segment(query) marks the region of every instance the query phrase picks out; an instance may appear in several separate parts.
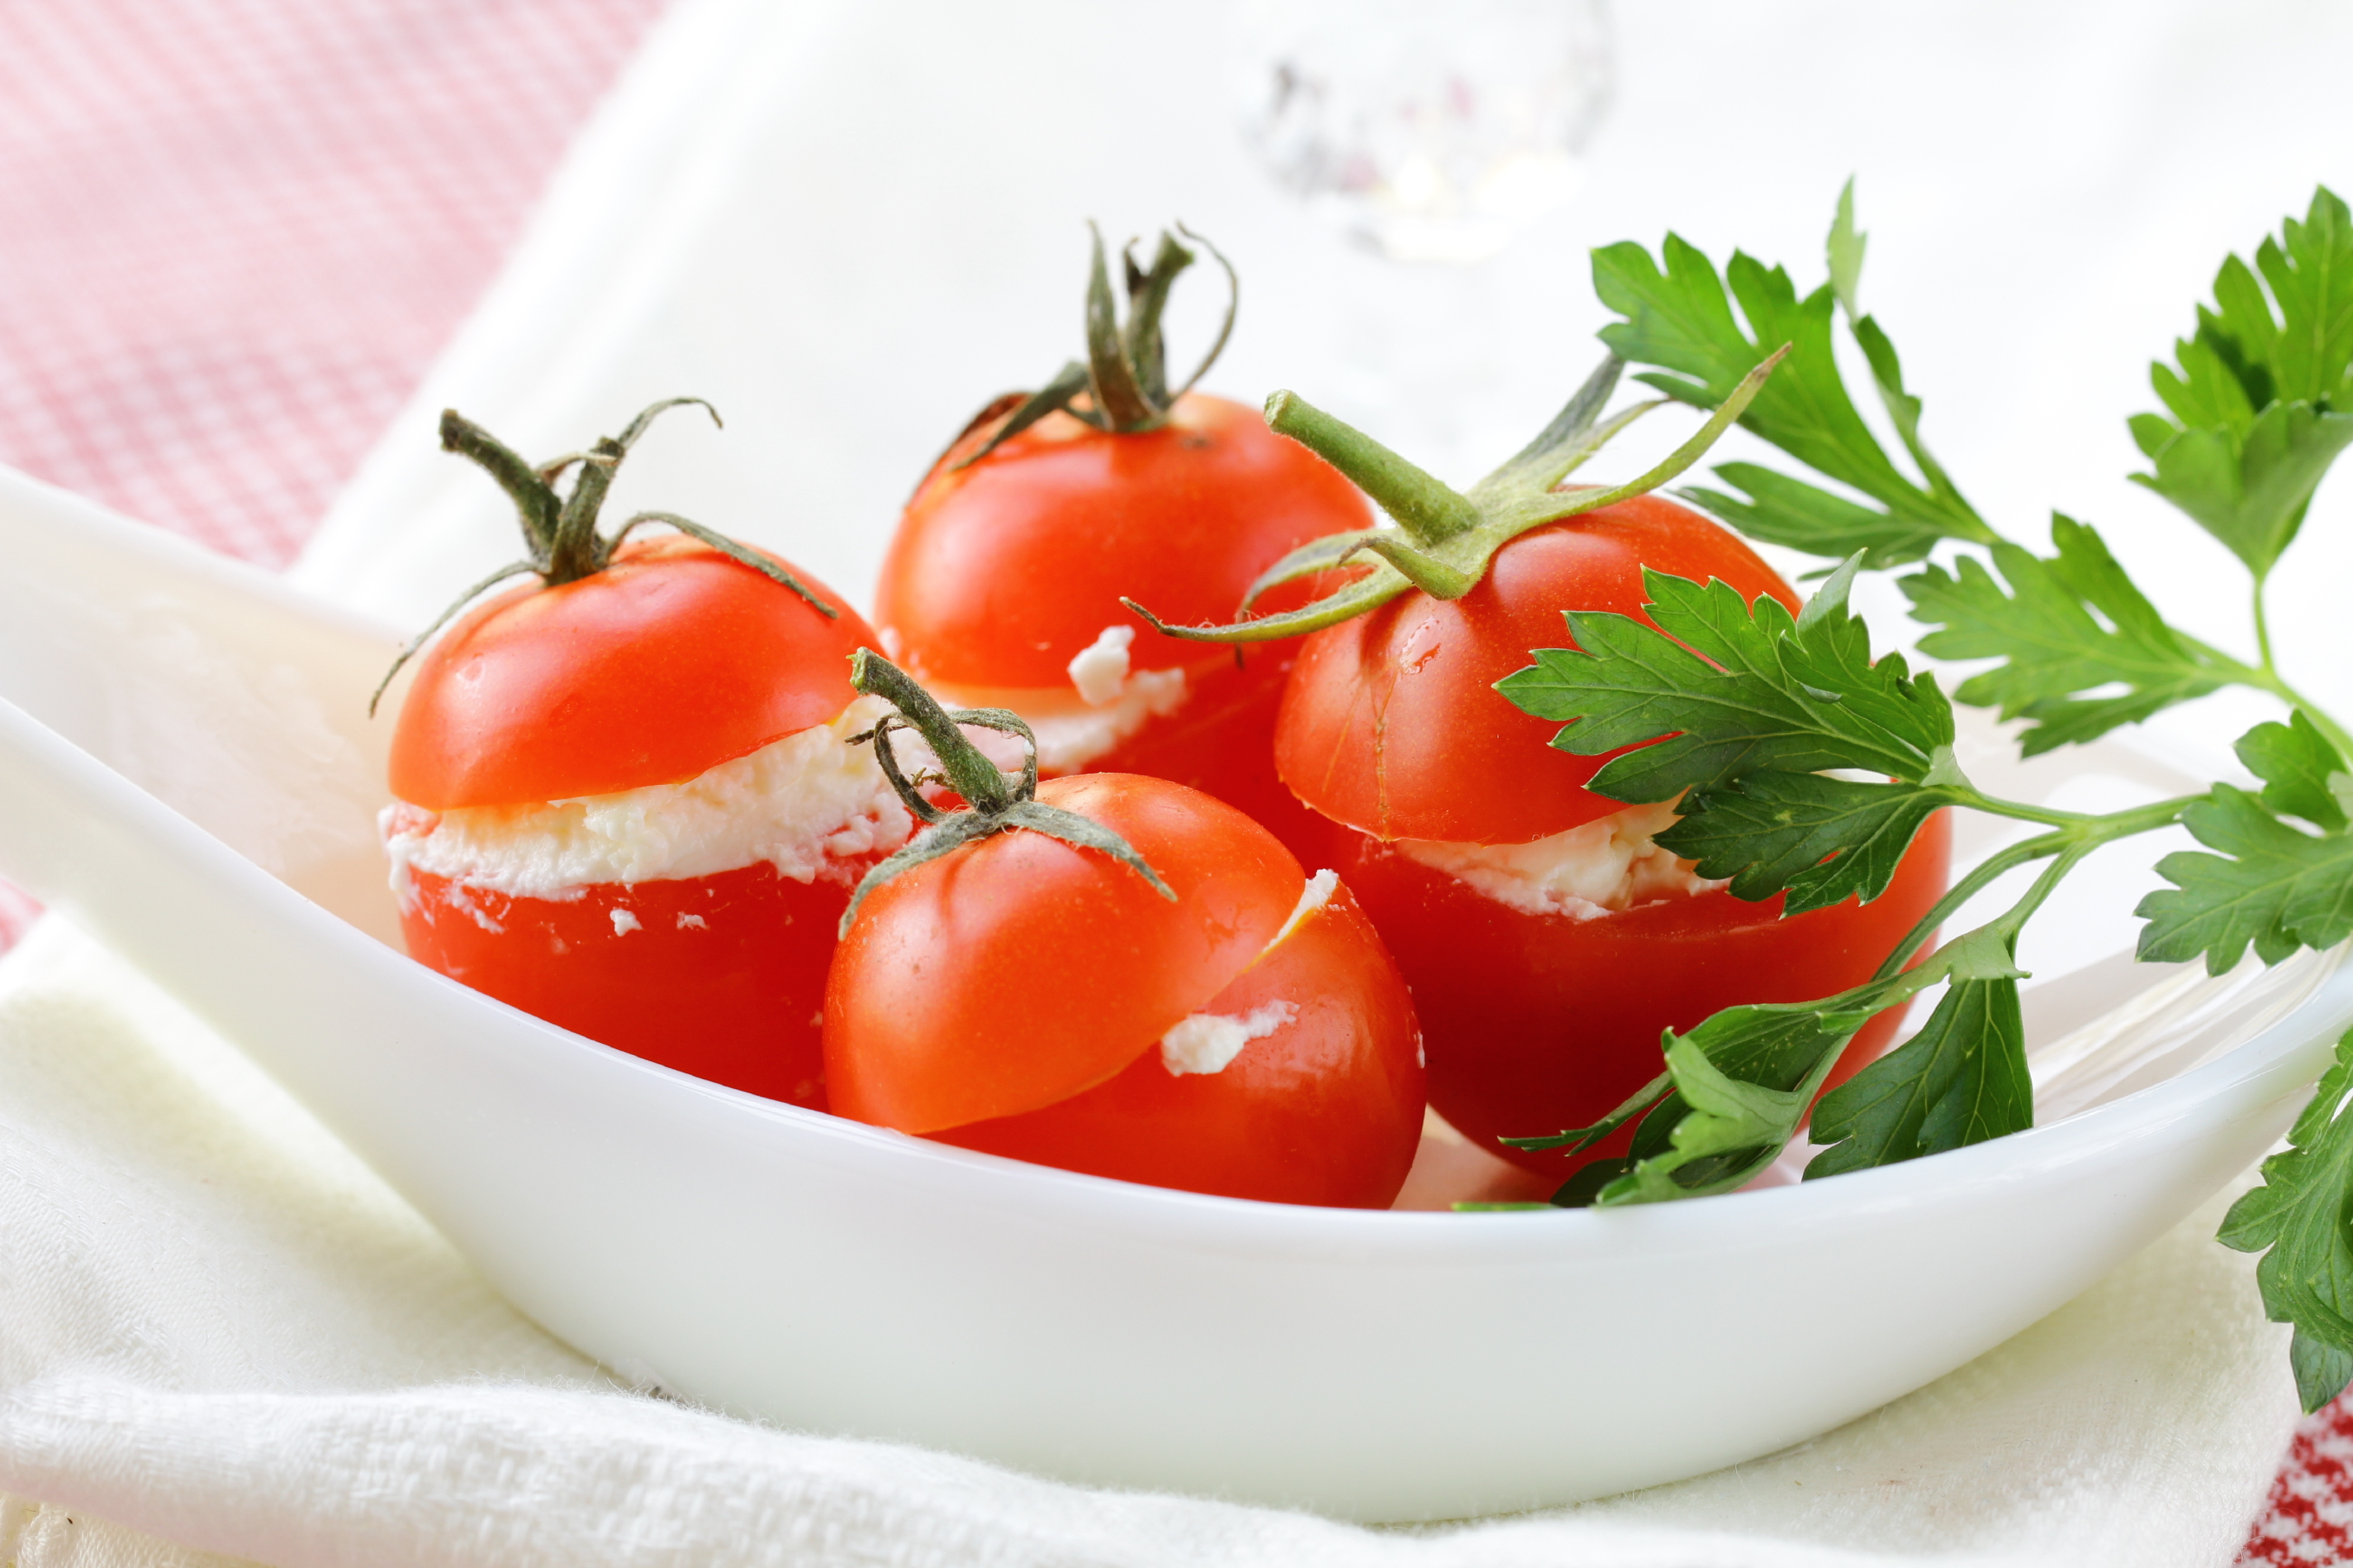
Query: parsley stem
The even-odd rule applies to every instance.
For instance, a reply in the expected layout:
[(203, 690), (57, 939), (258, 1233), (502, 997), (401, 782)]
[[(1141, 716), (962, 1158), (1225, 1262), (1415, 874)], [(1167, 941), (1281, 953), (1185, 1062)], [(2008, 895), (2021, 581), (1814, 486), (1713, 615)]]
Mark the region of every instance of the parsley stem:
[(2294, 709), (2303, 711), (2345, 759), (2353, 762), (2353, 734), (2293, 686), (2276, 668), (2263, 600), (2263, 580), (2258, 578), (2254, 592), (2254, 619), (2262, 663), (2252, 666), (2183, 633), (2181, 640), (2211, 664), (2216, 673), (2231, 683), (2266, 692)]
[(2019, 867), (2062, 851), (2070, 840), (2065, 833), (2052, 833), (2028, 839), (1989, 858), (1957, 882), (1921, 919), (1888, 955), (1872, 979), (1874, 984), (1895, 976), (1949, 916), (1995, 880)]
[(2264, 594), (2268, 573), (2257, 572), (2253, 574), (2252, 603), (2252, 616), (2259, 651), (2262, 670), (2274, 679), (2278, 679), (2264, 602)]
[(2267, 678), (2247, 683), (2269, 692), (2295, 710), (2302, 711), (2327, 739), (2341, 758), (2353, 762), (2353, 735), (2329, 715), (2274, 672), (2263, 672)]
[(1958, 881), (1916, 923), (1883, 963), (1873, 978), (1875, 983), (1896, 975), (1946, 920), (2007, 871), (2056, 855), (2067, 868), (2105, 844), (2173, 825), (2189, 805), (2205, 797), (2199, 795), (2176, 797), (2104, 816), (2053, 812), (1970, 792), (1976, 798), (1966, 804), (1990, 814), (2047, 824), (2055, 830), (2023, 840), (1989, 858)]

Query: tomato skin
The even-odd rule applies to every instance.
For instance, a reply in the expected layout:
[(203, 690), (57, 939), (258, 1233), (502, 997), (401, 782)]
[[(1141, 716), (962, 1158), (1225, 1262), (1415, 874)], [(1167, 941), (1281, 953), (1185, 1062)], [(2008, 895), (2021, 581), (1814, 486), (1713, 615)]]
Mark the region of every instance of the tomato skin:
[(877, 635), (838, 595), (797, 571), (794, 574), (839, 614), (831, 620), (776, 581), (692, 540), (672, 534), (628, 543), (604, 572), (556, 587), (526, 587), (494, 598), (465, 616), (418, 657), (393, 742), (388, 778), (396, 797), (431, 810), (547, 802), (683, 781), (789, 734), (829, 721), (854, 699), (847, 659), (858, 646), (876, 646)]
[[(701, 878), (586, 886), (570, 901), (513, 897), (413, 870), (414, 898), (403, 904), (402, 928), (411, 956), (447, 975), (547, 1021), (638, 1056), (716, 1082), (816, 1110), (826, 1110), (819, 1011), (838, 921), (855, 879), (879, 857), (843, 861), (807, 885), (781, 876), (766, 862)], [(627, 910), (638, 929), (617, 932), (611, 915)]]
[(1124, 1068), (1149, 1043), (1208, 1001), (1259, 956), (1296, 905), (1305, 878), (1296, 860), (1261, 826), (1224, 803), (1155, 777), (1092, 773), (1043, 784), (1036, 798), (1094, 820), (1125, 838), (1179, 896), (1173, 903), (1110, 856), (1026, 830), (1000, 833), (900, 875), (871, 891), (837, 955), (825, 994), (825, 1047), (831, 1109), (850, 1118), (920, 1134), (1037, 1110), (1092, 1088)]
[(875, 620), (896, 638), (894, 657), (920, 679), (962, 686), (1067, 688), (1069, 663), (1110, 626), (1134, 626), (1133, 668), (1204, 668), (1232, 656), (1150, 631), (1120, 601), (1135, 596), (1172, 624), (1226, 623), (1258, 574), (1292, 549), (1323, 534), (1371, 526), (1369, 505), (1351, 483), (1306, 448), (1268, 430), (1256, 408), (1193, 393), (1177, 400), (1163, 427), (1122, 435), (1095, 430), (1066, 414), (1051, 415), (968, 468), (952, 467), (986, 440), (996, 421), (970, 432), (937, 463), (904, 512), (878, 584)]
[[(1579, 921), (1562, 915), (1527, 913), (1500, 902), (1364, 835), (1348, 834), (1336, 859), (1410, 983), (1426, 1035), (1430, 1105), (1469, 1140), (1523, 1168), (1560, 1180), (1598, 1154), (1621, 1152), (1630, 1133), (1622, 1133), (1575, 1156), (1504, 1147), (1500, 1136), (1539, 1136), (1594, 1122), (1661, 1072), (1661, 1031), (1687, 1028), (1734, 1004), (1818, 999), (1867, 980), (1894, 944), (1943, 895), (1949, 872), (1950, 826), (1941, 813), (1921, 830), (1882, 899), (1780, 918), (1781, 896), (1752, 904), (1719, 889)], [(1829, 1083), (1840, 1083), (1883, 1051), (1904, 1016), (1901, 1007), (1879, 1015), (1852, 1042)]]
[(1089, 1173), (1219, 1195), (1328, 1206), (1386, 1208), (1400, 1190), (1419, 1146), (1425, 1084), (1413, 1005), (1397, 966), (1343, 883), (1324, 907), (1202, 1007), (1203, 1012), (1239, 1017), (1275, 1001), (1291, 1001), (1300, 1016), (1270, 1037), (1251, 1041), (1220, 1072), (1172, 1075), (1154, 1045), (1106, 1082), (1045, 1109), (934, 1133), (939, 1141)]
[[(953, 686), (1070, 694), (1069, 663), (1110, 627), (1132, 628), (1131, 669), (1185, 669), (1186, 703), (1082, 765), (1083, 771), (1151, 773), (1225, 798), (1293, 844), (1308, 820), (1271, 769), (1273, 721), (1298, 642), (1250, 645), (1240, 655), (1153, 632), (1121, 602), (1132, 595), (1174, 624), (1223, 624), (1233, 617), (1248, 587), (1265, 568), (1309, 539), (1371, 525), (1369, 503), (1345, 479), (1303, 446), (1270, 432), (1256, 409), (1208, 395), (1187, 395), (1158, 430), (1113, 435), (1056, 413), (964, 470), (952, 466), (986, 441), (998, 421), (970, 431), (935, 466), (906, 510), (878, 583), (877, 616), (899, 659), (922, 680)], [(1274, 590), (1259, 607), (1269, 611), (1305, 603), (1318, 585), (1305, 582)]]
[(1549, 745), (1560, 724), (1525, 714), (1491, 689), (1495, 681), (1530, 664), (1530, 649), (1571, 646), (1563, 610), (1613, 611), (1644, 620), (1643, 567), (1702, 582), (1721, 577), (1750, 600), (1767, 593), (1796, 611), (1797, 595), (1737, 537), (1680, 504), (1649, 494), (1543, 527), (1504, 545), (1482, 583), (1451, 603), (1415, 593), (1306, 638), (1282, 701), (1274, 744), (1280, 776), (1311, 809), (1372, 836), (1493, 844), (1533, 841), (1623, 809), (1582, 787), (1609, 758), (1572, 756)]

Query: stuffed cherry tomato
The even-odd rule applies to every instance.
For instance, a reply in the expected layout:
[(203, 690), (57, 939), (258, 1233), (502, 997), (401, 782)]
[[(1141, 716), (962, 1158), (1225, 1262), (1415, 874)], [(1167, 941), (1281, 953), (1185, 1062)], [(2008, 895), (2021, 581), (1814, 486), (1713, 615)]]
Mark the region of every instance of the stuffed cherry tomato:
[(1100, 238), (1096, 243), (1090, 316), (1091, 367), (1073, 366), (1041, 393), (994, 404), (936, 463), (907, 507), (878, 584), (877, 618), (891, 654), (950, 702), (1018, 710), (1035, 731), (1043, 775), (1113, 770), (1161, 775), (1220, 796), (1286, 836), (1306, 822), (1270, 763), (1274, 714), (1295, 644), (1274, 644), (1240, 656), (1169, 638), (1141, 626), (1121, 598), (1146, 590), (1182, 616), (1221, 620), (1234, 614), (1260, 571), (1307, 540), (1367, 526), (1370, 514), (1356, 489), (1314, 454), (1268, 431), (1254, 411), (1219, 397), (1167, 392), (1160, 337), (1159, 301), (1192, 254), (1166, 236), (1150, 272), (1130, 269), (1131, 319), (1115, 333)]
[(679, 532), (619, 542), (596, 536), (595, 502), (652, 411), (591, 451), (566, 506), (553, 482), (455, 414), (444, 416), (444, 446), (483, 463), (518, 500), (533, 559), (509, 570), (541, 581), (479, 605), (424, 648), (397, 718), (384, 825), (405, 938), (413, 957), (474, 988), (601, 1042), (716, 1081), (812, 1108), (824, 1108), (820, 1008), (836, 923), (858, 879), (907, 837), (912, 822), (857, 734), (888, 709), (849, 688), (847, 656), (873, 635), (835, 595), (772, 558), (664, 514)]
[(1346, 890), (1328, 870), (1311, 879), (1277, 839), (1233, 807), (1189, 788), (1144, 775), (1098, 773), (1010, 788), (919, 688), (878, 658), (860, 656), (861, 685), (889, 693), (934, 748), (968, 810), (944, 817), (910, 792), (908, 802), (935, 824), (862, 888), (831, 973), (826, 1001), (826, 1068), (836, 1113), (980, 1150), (1130, 1181), (1269, 1201), (1382, 1208), (1396, 1197), (1419, 1143), (1424, 1079), (1414, 1009), (1398, 969)]
[[(1364, 482), (1405, 527), (1374, 574), (1264, 630), (1313, 627), (1285, 691), (1274, 745), (1284, 783), (1329, 826), (1327, 858), (1350, 882), (1409, 980), (1426, 1034), (1431, 1106), (1465, 1136), (1531, 1171), (1564, 1177), (1585, 1159), (1500, 1143), (1595, 1122), (1661, 1070), (1661, 1034), (1737, 1003), (1811, 1000), (1862, 982), (1943, 892), (1947, 856), (1946, 826), (1938, 819), (1918, 838), (1883, 896), (1782, 920), (1780, 898), (1744, 903), (1652, 840), (1676, 819), (1670, 805), (1629, 806), (1584, 787), (1609, 758), (1572, 756), (1550, 745), (1558, 724), (1526, 715), (1493, 688), (1541, 648), (1567, 641), (1563, 611), (1604, 610), (1645, 618), (1643, 570), (1733, 585), (1746, 601), (1767, 594), (1797, 610), (1795, 593), (1740, 540), (1695, 512), (1651, 494), (1556, 489), (1578, 431), (1548, 456), (1542, 440), (1467, 499), (1335, 422), (1281, 394), (1269, 409)], [(1831, 1081), (1849, 1076), (1886, 1046), (1901, 1012), (1878, 1017), (1854, 1039)], [(1189, 635), (1253, 634), (1249, 625)]]

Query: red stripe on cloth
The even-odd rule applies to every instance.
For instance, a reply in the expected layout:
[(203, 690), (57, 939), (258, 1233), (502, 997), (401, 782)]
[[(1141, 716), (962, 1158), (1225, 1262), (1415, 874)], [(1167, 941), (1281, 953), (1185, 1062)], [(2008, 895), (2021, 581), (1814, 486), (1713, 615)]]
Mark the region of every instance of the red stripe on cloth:
[[(0, 0), (0, 460), (225, 552), (274, 566), (285, 563), (493, 275), (567, 142), (663, 6), (659, 0)], [(30, 900), (0, 886), (0, 948), (30, 922)]]
[(2284, 1468), (2237, 1563), (2274, 1568), (2301, 1568), (2353, 1562), (2353, 1394), (2326, 1407), (2301, 1424)]

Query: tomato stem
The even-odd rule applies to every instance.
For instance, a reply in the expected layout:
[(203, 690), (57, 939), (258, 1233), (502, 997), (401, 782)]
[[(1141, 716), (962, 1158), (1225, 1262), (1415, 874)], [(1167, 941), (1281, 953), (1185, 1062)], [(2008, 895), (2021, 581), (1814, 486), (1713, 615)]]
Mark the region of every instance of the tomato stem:
[[(1614, 487), (1557, 488), (1559, 479), (1655, 403), (1638, 405), (1603, 422), (1598, 417), (1621, 367), (1614, 356), (1604, 362), (1534, 442), (1466, 494), (1456, 491), (1376, 440), (1286, 390), (1269, 397), (1264, 414), (1270, 428), (1307, 447), (1337, 468), (1380, 505), (1398, 527), (1313, 541), (1277, 563), (1250, 585), (1231, 624), (1183, 626), (1166, 623), (1131, 599), (1123, 602), (1164, 635), (1194, 641), (1236, 643), (1296, 636), (1345, 621), (1415, 588), (1440, 600), (1462, 597), (1482, 580), (1498, 550), (1533, 529), (1648, 492), (1689, 468), (1737, 420), (1789, 350), (1785, 344), (1748, 374), (1699, 430), (1660, 464), (1631, 481)], [(1261, 593), (1280, 583), (1338, 568), (1359, 569), (1355, 579), (1302, 609), (1253, 618), (1249, 608)]]
[[(649, 511), (636, 514), (607, 538), (596, 532), (600, 511), (620, 462), (662, 412), (686, 404), (701, 406), (723, 428), (716, 409), (701, 397), (672, 397), (642, 409), (618, 437), (601, 437), (589, 447), (534, 467), (480, 426), (451, 409), (444, 409), (438, 428), (442, 448), (471, 460), (489, 473), (515, 503), (528, 557), (500, 569), (470, 588), (400, 650), (369, 700), (370, 718), (400, 669), (444, 626), (487, 590), (518, 574), (537, 574), (544, 587), (557, 587), (592, 576), (610, 566), (619, 547), (632, 531), (649, 521), (670, 527), (786, 587), (829, 620), (839, 613), (772, 558), (673, 512)], [(570, 493), (560, 495), (554, 485), (567, 472), (574, 473)]]
[[(1098, 850), (1124, 864), (1171, 902), (1177, 896), (1134, 847), (1109, 827), (1072, 812), (1034, 800), (1039, 781), (1035, 736), (1018, 714), (1001, 709), (948, 710), (903, 670), (870, 648), (860, 647), (851, 657), (851, 686), (861, 693), (881, 696), (898, 710), (856, 739), (872, 743), (877, 763), (900, 799), (925, 826), (910, 842), (871, 869), (853, 892), (837, 930), (846, 939), (865, 900), (873, 889), (913, 868), (994, 834), (1018, 828), (1038, 832), (1080, 847)], [(913, 731), (930, 749), (949, 784), (968, 804), (964, 811), (942, 812), (908, 779), (895, 754), (891, 736), (901, 729)], [(1003, 772), (962, 732), (969, 725), (1017, 735), (1025, 744), (1025, 762), (1018, 784), (1008, 784)]]
[(1180, 223), (1175, 229), (1208, 252), (1227, 276), (1229, 297), (1218, 334), (1192, 374), (1173, 392), (1169, 389), (1162, 318), (1176, 279), (1198, 258), (1170, 231), (1163, 230), (1152, 264), (1144, 268), (1134, 260), (1133, 242), (1121, 252), (1129, 313), (1124, 325), (1119, 318), (1100, 228), (1090, 220), (1092, 253), (1083, 321), (1088, 359), (1070, 362), (1045, 385), (1029, 395), (1008, 395), (991, 403), (966, 428), (966, 434), (1003, 414), (1003, 422), (976, 450), (955, 464), (951, 471), (971, 467), (1049, 415), (1060, 411), (1110, 434), (1134, 434), (1162, 427), (1176, 399), (1193, 388), (1221, 354), (1230, 336), (1239, 302), (1239, 279), (1231, 264), (1215, 246)]
[(1270, 429), (1308, 447), (1365, 491), (1417, 544), (1432, 545), (1473, 528), (1482, 521), (1478, 507), (1450, 487), (1376, 440), (1290, 391), (1279, 389), (1265, 401), (1264, 419)]

